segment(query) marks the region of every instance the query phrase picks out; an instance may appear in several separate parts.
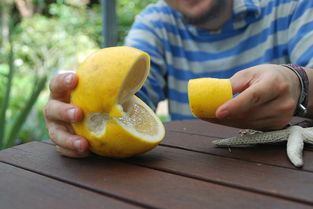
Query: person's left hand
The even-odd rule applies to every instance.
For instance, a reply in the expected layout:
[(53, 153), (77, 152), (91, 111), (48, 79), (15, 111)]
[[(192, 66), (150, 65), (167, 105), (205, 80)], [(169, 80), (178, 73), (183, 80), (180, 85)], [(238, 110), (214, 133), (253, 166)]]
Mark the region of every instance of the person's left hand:
[(220, 106), (217, 110), (215, 119), (203, 119), (210, 122), (211, 122), (239, 128), (262, 130), (271, 130), (280, 129), (286, 126), (290, 121), (294, 113), (300, 93), (300, 84), (297, 75), (292, 71), (280, 65), (264, 64), (243, 70), (237, 73), (230, 79), (232, 84), (233, 94), (240, 93), (240, 94)]

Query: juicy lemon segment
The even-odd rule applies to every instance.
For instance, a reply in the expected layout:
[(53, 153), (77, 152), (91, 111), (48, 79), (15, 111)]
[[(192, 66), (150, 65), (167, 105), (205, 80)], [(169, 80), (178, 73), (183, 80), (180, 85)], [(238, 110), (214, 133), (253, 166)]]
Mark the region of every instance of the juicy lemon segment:
[(110, 118), (106, 129), (104, 133), (104, 137), (93, 138), (90, 142), (92, 151), (98, 154), (112, 157), (121, 158), (128, 157), (145, 152), (153, 148), (164, 138), (165, 132), (164, 126), (161, 122), (148, 106), (138, 98), (134, 96), (124, 105), (125, 110), (123, 117), (117, 118)]
[(193, 79), (189, 80), (188, 85), (188, 95), (190, 108), (192, 113), (195, 117), (202, 118), (214, 118), (216, 117), (215, 113), (218, 107), (224, 103), (232, 98), (232, 89), (231, 84), (229, 79), (204, 78), (200, 78), (198, 79)]
[(123, 158), (132, 156), (146, 152), (158, 145), (165, 135), (165, 130), (163, 124), (151, 109), (142, 101), (134, 95), (142, 86), (149, 72), (149, 56), (145, 53), (139, 50), (129, 47), (112, 47), (104, 49), (98, 51), (89, 57), (78, 69), (77, 74), (79, 80), (77, 88), (71, 93), (71, 103), (80, 107), (83, 111), (85, 116), (83, 121), (71, 124), (75, 133), (86, 138), (89, 142), (91, 151), (97, 154), (104, 156), (118, 158)]
[(124, 112), (122, 117), (111, 117), (105, 113), (93, 113), (87, 116), (82, 123), (74, 123), (73, 126), (77, 134), (85, 136), (89, 141), (91, 151), (99, 155), (118, 158), (124, 158), (139, 154), (150, 150), (156, 146), (164, 138), (165, 132), (163, 124), (150, 108), (145, 103), (135, 96), (133, 96), (126, 102), (123, 105)]

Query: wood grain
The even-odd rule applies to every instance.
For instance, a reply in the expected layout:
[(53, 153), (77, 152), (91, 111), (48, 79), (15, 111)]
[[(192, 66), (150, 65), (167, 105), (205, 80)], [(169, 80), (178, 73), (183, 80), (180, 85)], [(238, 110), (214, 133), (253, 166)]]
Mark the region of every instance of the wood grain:
[[(218, 148), (211, 142), (217, 138), (215, 137), (205, 136), (193, 134), (189, 134), (185, 132), (167, 131), (165, 139), (161, 144), (162, 145), (206, 153), (214, 155), (222, 156), (241, 160), (246, 161), (278, 166), (297, 170), (289, 161), (286, 152), (286, 143), (279, 144), (275, 145), (259, 145), (250, 147), (236, 148)], [(305, 148), (303, 157), (304, 161), (304, 165), (301, 170), (313, 172), (313, 152), (309, 151)], [(218, 132), (219, 131), (225, 135), (229, 135), (234, 134), (230, 131), (226, 130), (219, 130), (219, 128), (214, 128), (212, 131)], [(210, 131), (210, 126), (206, 130)], [(304, 145), (307, 147), (309, 145)]]
[(96, 208), (141, 208), (141, 207), (114, 199), (103, 195), (68, 184), (64, 184), (64, 182), (55, 180), (38, 174), (3, 163), (0, 163), (0, 204), (1, 202), (0, 208), (5, 209), (56, 209), (73, 208), (77, 209)]
[[(212, 208), (284, 208), (312, 208), (310, 204), (274, 197), (254, 192), (232, 187), (229, 185), (223, 185), (188, 176), (158, 170), (154, 168), (148, 168), (128, 163), (124, 161), (105, 158), (94, 156), (84, 159), (71, 159), (59, 156), (54, 150), (54, 146), (45, 143), (33, 142), (13, 148), (5, 150), (0, 152), (0, 161), (22, 167), (38, 174), (70, 184), (91, 191), (96, 192), (105, 196), (109, 195), (121, 200), (136, 204), (140, 204), (144, 207), (151, 208), (206, 208), (209, 206)], [(173, 156), (166, 153), (156, 155), (152, 160), (157, 161), (172, 161)], [(195, 162), (195, 160), (203, 161), (207, 160), (211, 161), (209, 155), (203, 154), (200, 159), (186, 158), (185, 161), (189, 162), (189, 169)], [(197, 173), (199, 168), (197, 165), (192, 172)], [(173, 159), (173, 163), (180, 164), (179, 160)], [(217, 166), (224, 161), (216, 162)], [(150, 159), (149, 163), (153, 164)], [(210, 168), (206, 165), (206, 169)]]
[(235, 159), (183, 150), (160, 146), (146, 154), (127, 160), (133, 163), (146, 166), (152, 168), (187, 176), (191, 178), (195, 178), (207, 181), (221, 184), (243, 189), (250, 191), (276, 196), (308, 203), (313, 205), (312, 193), (313, 183), (313, 173), (304, 171), (279, 167), (260, 163), (244, 161)]

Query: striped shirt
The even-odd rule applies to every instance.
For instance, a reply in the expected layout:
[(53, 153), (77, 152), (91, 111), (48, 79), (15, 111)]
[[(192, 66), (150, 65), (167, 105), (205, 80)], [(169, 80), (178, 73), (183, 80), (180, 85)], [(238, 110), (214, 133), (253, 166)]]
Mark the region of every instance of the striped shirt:
[(192, 119), (193, 117), (189, 108), (187, 89), (187, 84), (189, 79), (204, 77), (229, 78), (235, 73), (243, 69), (266, 63), (278, 64), (291, 63), (313, 68), (313, 0), (234, 0), (233, 14), (231, 19), (218, 31), (211, 31), (188, 24), (181, 18), (181, 14), (167, 5), (165, 1), (161, 0), (155, 4), (149, 5), (142, 13), (138, 15), (126, 39), (126, 45), (146, 51), (151, 56), (151, 67), (149, 76), (143, 87), (137, 94), (142, 99), (154, 109), (160, 100), (168, 99), (170, 116), (172, 120)]

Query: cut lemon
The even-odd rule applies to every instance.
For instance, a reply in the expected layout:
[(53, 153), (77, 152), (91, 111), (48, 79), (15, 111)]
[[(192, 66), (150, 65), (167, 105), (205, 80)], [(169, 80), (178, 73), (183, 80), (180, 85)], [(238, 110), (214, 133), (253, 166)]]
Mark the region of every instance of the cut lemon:
[(214, 118), (216, 117), (215, 113), (218, 107), (224, 103), (232, 98), (232, 89), (231, 84), (229, 79), (204, 78), (199, 78), (197, 79), (193, 79), (189, 80), (188, 85), (188, 95), (190, 108), (192, 113), (195, 117), (202, 118)]
[(112, 47), (99, 50), (94, 53), (85, 60), (80, 66), (77, 71), (77, 75), (79, 79), (78, 85), (71, 95), (71, 103), (80, 107), (83, 111), (85, 116), (82, 122), (72, 124), (73, 128), (77, 134), (86, 138), (89, 142), (91, 151), (97, 154), (108, 157), (123, 158), (132, 156), (143, 153), (155, 147), (164, 138), (165, 132), (163, 124), (151, 109), (142, 101), (134, 95), (142, 86), (149, 73), (149, 55), (135, 48), (123, 46), (124, 47)]

